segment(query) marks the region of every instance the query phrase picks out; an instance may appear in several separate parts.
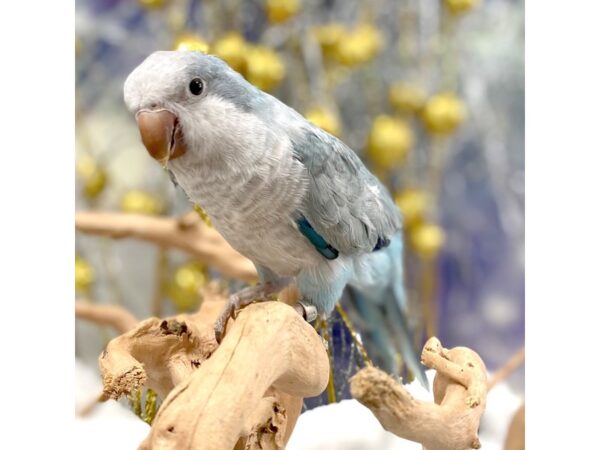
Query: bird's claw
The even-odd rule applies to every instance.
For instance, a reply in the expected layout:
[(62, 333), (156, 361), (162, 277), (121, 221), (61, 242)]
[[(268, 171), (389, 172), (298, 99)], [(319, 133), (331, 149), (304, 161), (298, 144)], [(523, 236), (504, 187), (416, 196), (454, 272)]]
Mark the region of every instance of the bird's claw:
[(226, 310), (221, 313), (221, 314), (216, 321), (214, 327), (215, 338), (218, 344), (220, 344), (222, 340), (224, 332), (225, 324), (228, 318), (223, 319), (224, 313), (229, 310), (228, 309), (227, 307)]
[(264, 284), (248, 287), (229, 296), (227, 304), (215, 323), (214, 329), (217, 342), (220, 343), (223, 337), (226, 325), (229, 318), (236, 319), (238, 310), (256, 301), (278, 300), (276, 294), (287, 284), (282, 282), (274, 283), (269, 282)]
[(238, 319), (237, 318), (237, 310), (241, 307), (240, 302), (240, 297), (234, 294), (230, 297), (229, 302), (229, 306), (231, 310), (229, 314), (229, 316), (234, 320)]
[(215, 335), (215, 339), (218, 344), (220, 344), (222, 340), (223, 335), (222, 337), (223, 330), (222, 332), (222, 327), (215, 324), (214, 331)]
[(216, 341), (220, 344), (223, 338), (226, 326), (230, 317), (234, 320), (237, 320), (238, 310), (256, 301), (263, 301), (269, 299), (261, 295), (253, 299), (251, 296), (243, 297), (237, 294), (232, 294), (229, 298), (226, 306), (216, 321), (214, 328)]
[(218, 344), (220, 344), (224, 336), (227, 323), (230, 317), (235, 320), (237, 316), (236, 313), (237, 302), (232, 299), (229, 300), (226, 306), (217, 319), (214, 326), (215, 338)]

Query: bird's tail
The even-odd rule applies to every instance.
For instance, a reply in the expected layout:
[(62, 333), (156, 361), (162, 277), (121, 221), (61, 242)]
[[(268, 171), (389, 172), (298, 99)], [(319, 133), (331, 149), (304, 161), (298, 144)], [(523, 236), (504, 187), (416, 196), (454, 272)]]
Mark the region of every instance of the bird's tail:
[(364, 345), (368, 354), (375, 364), (390, 373), (402, 376), (398, 355), (400, 355), (405, 365), (426, 389), (430, 388), (420, 359), (419, 352), (414, 341), (414, 333), (409, 324), (407, 317), (402, 265), (402, 236), (395, 236), (390, 246), (378, 251), (372, 261), (365, 261), (370, 272), (347, 286), (347, 295), (351, 315), (355, 318), (362, 335)]
[(351, 307), (359, 316), (358, 325), (361, 331), (362, 339), (367, 353), (376, 365), (386, 371), (395, 375), (402, 375), (400, 363), (398, 356), (400, 355), (403, 362), (425, 388), (429, 389), (429, 384), (415, 344), (412, 331), (407, 319), (405, 311), (399, 307), (393, 293), (389, 291), (390, 296), (380, 304), (370, 301), (358, 290), (349, 286), (347, 292)]

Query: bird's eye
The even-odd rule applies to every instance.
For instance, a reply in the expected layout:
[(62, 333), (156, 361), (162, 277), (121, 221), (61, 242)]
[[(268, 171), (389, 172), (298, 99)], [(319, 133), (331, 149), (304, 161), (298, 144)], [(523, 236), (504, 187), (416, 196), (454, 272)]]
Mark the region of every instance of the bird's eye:
[(190, 83), (189, 88), (192, 94), (196, 95), (200, 95), (202, 93), (204, 85), (203, 84), (202, 80), (199, 78), (194, 78)]

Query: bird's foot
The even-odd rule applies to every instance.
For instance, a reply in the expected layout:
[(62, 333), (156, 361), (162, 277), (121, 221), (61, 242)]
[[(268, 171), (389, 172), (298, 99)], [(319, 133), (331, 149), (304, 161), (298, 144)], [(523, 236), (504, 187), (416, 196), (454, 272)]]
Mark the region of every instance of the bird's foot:
[(236, 319), (236, 311), (256, 301), (277, 300), (272, 296), (281, 290), (283, 286), (273, 283), (266, 283), (253, 286), (247, 287), (229, 296), (227, 304), (217, 319), (214, 326), (215, 336), (218, 343), (222, 341), (226, 325), (229, 318)]

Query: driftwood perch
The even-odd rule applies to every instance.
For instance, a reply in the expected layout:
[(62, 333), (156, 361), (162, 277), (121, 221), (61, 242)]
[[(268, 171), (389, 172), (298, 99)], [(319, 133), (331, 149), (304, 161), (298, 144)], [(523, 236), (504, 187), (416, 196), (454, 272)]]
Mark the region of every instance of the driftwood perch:
[(139, 449), (215, 450), (240, 449), (283, 449), (300, 414), (303, 397), (319, 395), (326, 387), (329, 375), (329, 363), (323, 343), (312, 327), (289, 305), (272, 301), (253, 304), (241, 310), (234, 322), (230, 321), (227, 333), (220, 346), (216, 344), (212, 323), (225, 301), (208, 301), (197, 314), (184, 314), (165, 320), (151, 318), (139, 323), (137, 327), (111, 341), (99, 359), (106, 397), (117, 398), (143, 386), (153, 389), (164, 399), (147, 438)]
[(492, 374), (488, 380), (488, 391), (491, 390), (494, 386), (503, 381), (507, 378), (518, 368), (522, 365), (525, 360), (525, 348), (523, 347), (517, 352), (501, 367), (497, 371)]
[(258, 281), (256, 270), (252, 262), (233, 249), (215, 229), (205, 225), (194, 211), (180, 218), (167, 218), (128, 213), (82, 211), (76, 213), (75, 222), (77, 230), (84, 233), (106, 236), (113, 238), (134, 238), (154, 243), (162, 246), (176, 248), (186, 252), (229, 277), (249, 282)]
[(525, 406), (524, 402), (514, 415), (508, 430), (504, 445), (504, 450), (525, 450)]
[(138, 321), (133, 315), (123, 308), (117, 305), (101, 305), (95, 304), (87, 300), (80, 299), (75, 302), (75, 314), (77, 318), (93, 322), (99, 325), (105, 325), (113, 327), (118, 333), (125, 333), (137, 326)]
[(422, 353), (422, 364), (437, 371), (433, 385), (434, 403), (416, 400), (407, 392), (403, 386), (381, 370), (373, 367), (368, 367), (358, 372), (351, 380), (351, 390), (353, 397), (370, 409), (385, 429), (400, 437), (421, 443), (426, 450), (466, 450), (481, 447), (477, 433), (481, 416), (485, 408), (487, 393), (487, 377), (484, 363), (474, 351), (464, 347), (457, 347), (450, 350), (444, 349), (436, 337), (427, 340)]

